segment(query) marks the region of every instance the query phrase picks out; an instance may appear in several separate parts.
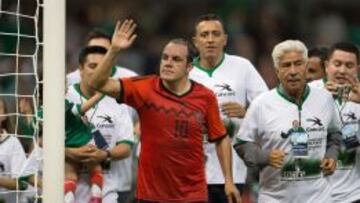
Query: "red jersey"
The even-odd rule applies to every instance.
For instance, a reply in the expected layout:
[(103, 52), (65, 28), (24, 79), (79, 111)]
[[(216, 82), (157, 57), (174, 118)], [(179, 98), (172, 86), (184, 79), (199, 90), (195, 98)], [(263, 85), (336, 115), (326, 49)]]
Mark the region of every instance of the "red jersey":
[(122, 89), (121, 101), (137, 109), (139, 116), (141, 127), (141, 149), (138, 167), (137, 190), (137, 198), (142, 200), (166, 202), (182, 202), (203, 201), (207, 201), (207, 186), (204, 167), (203, 136), (207, 133), (209, 141), (214, 141), (221, 138), (226, 135), (226, 131), (221, 121), (216, 98), (212, 91), (197, 83), (193, 82), (190, 90), (181, 96), (177, 96), (166, 89), (163, 85), (159, 77), (154, 76), (121, 79)]

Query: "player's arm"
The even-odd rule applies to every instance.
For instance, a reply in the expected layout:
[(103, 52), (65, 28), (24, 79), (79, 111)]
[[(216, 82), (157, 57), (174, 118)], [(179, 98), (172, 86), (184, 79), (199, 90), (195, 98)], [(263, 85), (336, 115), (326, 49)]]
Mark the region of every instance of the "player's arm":
[(99, 92), (95, 92), (97, 93), (88, 100), (81, 105), (80, 112), (81, 115), (85, 114), (88, 110), (94, 106), (103, 96), (103, 94)]
[(110, 150), (108, 150), (106, 156), (109, 160), (113, 161), (114, 160), (121, 160), (126, 158), (130, 156), (132, 151), (132, 143), (127, 143), (123, 142), (125, 143), (120, 143), (118, 144)]
[(215, 146), (217, 154), (218, 159), (220, 163), (222, 171), (224, 176), (225, 184), (225, 192), (228, 199), (228, 202), (232, 203), (233, 202), (240, 203), (241, 201), (240, 193), (239, 192), (235, 186), (233, 182), (232, 169), (232, 154), (230, 140), (228, 136), (225, 136), (215, 142)]
[(0, 176), (0, 188), (5, 188), (9, 190), (16, 190), (17, 188), (17, 183), (16, 179), (9, 177)]
[(225, 193), (227, 197), (229, 203), (240, 203), (241, 201), (240, 193), (235, 186), (233, 181), (232, 170), (232, 153), (230, 141), (229, 137), (226, 134), (226, 130), (220, 118), (220, 114), (218, 108), (218, 104), (215, 95), (212, 94), (208, 99), (209, 103), (208, 109), (208, 113), (206, 117), (208, 129), (208, 137), (209, 141), (215, 142), (215, 147), (217, 154), (218, 159), (223, 173), (225, 182)]
[(252, 142), (249, 142), (241, 140), (235, 144), (234, 148), (237, 154), (244, 160), (245, 164), (249, 167), (254, 167), (256, 166), (263, 167), (269, 164), (269, 151), (263, 151), (260, 147), (260, 146)]
[(341, 133), (341, 126), (340, 115), (336, 112), (335, 107), (336, 106), (332, 105), (328, 108), (328, 110), (331, 114), (329, 116), (331, 119), (328, 127), (327, 130), (326, 151), (325, 156), (321, 163), (321, 167), (324, 174), (325, 175), (329, 175), (333, 173), (335, 171), (336, 167), (336, 162), (340, 148), (341, 140), (342, 140)]
[(133, 20), (125, 20), (123, 23), (117, 22), (115, 30), (112, 38), (112, 42), (111, 46), (108, 50), (103, 59), (98, 65), (94, 71), (92, 75), (90, 75), (89, 85), (94, 88), (107, 95), (117, 98), (121, 91), (121, 83), (117, 80), (111, 79), (110, 77), (112, 68), (118, 55), (121, 51), (126, 49), (130, 47), (134, 41), (136, 37), (135, 31), (136, 25)]

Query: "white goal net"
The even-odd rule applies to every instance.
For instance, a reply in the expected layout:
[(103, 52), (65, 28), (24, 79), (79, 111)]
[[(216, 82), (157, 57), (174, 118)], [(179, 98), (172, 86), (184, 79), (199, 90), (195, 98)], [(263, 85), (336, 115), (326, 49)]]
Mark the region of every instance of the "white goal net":
[[(64, 26), (58, 23), (64, 21), (61, 16), (64, 16), (64, 1), (60, 0), (0, 0), (0, 128), (0, 203), (58, 202), (62, 202), (62, 188), (63, 172), (62, 168), (63, 156), (63, 146), (57, 142), (63, 142), (63, 100), (62, 81), (61, 74), (64, 75), (64, 61), (64, 49), (60, 46), (55, 48), (56, 43), (64, 43)], [(44, 131), (42, 127), (42, 98), (44, 94)], [(42, 134), (46, 135), (44, 139), (44, 154), (41, 147)], [(59, 33), (50, 27), (57, 27), (63, 31)], [(43, 81), (45, 82), (43, 95), (42, 91)], [(42, 20), (51, 14), (48, 20)], [(50, 41), (49, 45), (44, 45), (46, 41)], [(57, 108), (57, 114), (51, 111)], [(51, 160), (54, 164), (46, 164)], [(52, 56), (57, 50), (56, 57)], [(54, 122), (58, 123), (54, 128)], [(48, 71), (42, 68), (47, 67)], [(44, 168), (41, 166), (45, 162)], [(44, 30), (48, 30), (46, 34)]]

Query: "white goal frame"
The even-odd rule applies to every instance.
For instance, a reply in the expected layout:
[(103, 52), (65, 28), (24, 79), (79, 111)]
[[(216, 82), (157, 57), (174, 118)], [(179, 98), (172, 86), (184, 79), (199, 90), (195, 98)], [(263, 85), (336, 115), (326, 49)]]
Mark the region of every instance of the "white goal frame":
[(44, 58), (43, 69), (43, 94), (44, 116), (43, 135), (44, 161), (43, 184), (43, 203), (62, 203), (64, 198), (63, 190), (64, 174), (64, 138), (65, 128), (64, 119), (65, 111), (64, 109), (65, 79), (65, 0), (44, 0), (43, 19), (43, 54)]

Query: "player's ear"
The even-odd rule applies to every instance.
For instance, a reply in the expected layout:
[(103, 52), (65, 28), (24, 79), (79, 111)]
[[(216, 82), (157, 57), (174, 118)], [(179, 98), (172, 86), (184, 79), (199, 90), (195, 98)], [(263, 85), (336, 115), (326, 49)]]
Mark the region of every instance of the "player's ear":
[(188, 62), (186, 68), (188, 74), (192, 69), (193, 67), (192, 62)]
[(224, 48), (227, 44), (228, 40), (228, 35), (226, 34), (224, 34)]
[(193, 36), (192, 38), (192, 42), (195, 48), (198, 49), (197, 41), (196, 36)]

